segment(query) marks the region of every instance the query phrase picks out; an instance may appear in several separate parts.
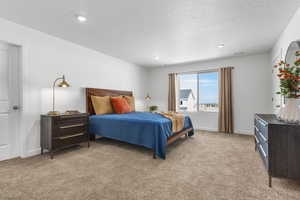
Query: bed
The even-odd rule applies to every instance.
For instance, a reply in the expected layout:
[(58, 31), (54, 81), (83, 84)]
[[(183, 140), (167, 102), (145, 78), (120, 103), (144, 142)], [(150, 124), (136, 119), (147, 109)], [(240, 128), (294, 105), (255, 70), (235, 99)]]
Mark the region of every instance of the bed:
[(153, 158), (159, 157), (165, 160), (166, 156), (166, 147), (182, 136), (192, 136), (194, 133), (192, 123), (189, 117), (185, 115), (184, 122), (184, 127), (181, 131), (174, 133), (172, 131), (172, 123), (170, 119), (166, 118), (159, 114), (148, 112), (132, 112), (124, 114), (113, 114), (95, 115), (95, 114), (91, 100), (91, 96), (132, 96), (132, 91), (124, 91), (90, 88), (86, 88), (86, 107), (87, 111), (90, 115), (89, 119), (89, 131), (91, 135), (91, 138), (95, 138), (96, 136), (100, 136), (142, 146), (153, 150)]

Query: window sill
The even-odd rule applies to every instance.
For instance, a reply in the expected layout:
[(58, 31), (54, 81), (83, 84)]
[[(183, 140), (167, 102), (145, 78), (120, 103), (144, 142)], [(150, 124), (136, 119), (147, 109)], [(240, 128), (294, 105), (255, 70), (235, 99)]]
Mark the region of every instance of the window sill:
[(200, 113), (217, 113), (220, 111), (178, 111), (176, 112), (189, 114)]

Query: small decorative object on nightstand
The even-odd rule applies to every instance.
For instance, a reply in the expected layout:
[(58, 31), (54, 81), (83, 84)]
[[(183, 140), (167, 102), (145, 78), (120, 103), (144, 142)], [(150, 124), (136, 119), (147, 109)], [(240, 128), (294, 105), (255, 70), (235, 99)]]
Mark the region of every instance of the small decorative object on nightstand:
[(41, 115), (41, 154), (43, 154), (45, 148), (50, 152), (51, 160), (53, 157), (53, 153), (64, 148), (77, 145), (83, 142), (87, 142), (90, 147), (89, 141), (88, 126), (88, 113), (78, 113), (80, 114), (56, 115), (57, 116), (49, 115)]
[(158, 110), (158, 106), (154, 105), (152, 106), (150, 106), (149, 109), (150, 112), (154, 112)]
[(63, 114), (66, 115), (71, 115), (76, 114), (80, 114), (80, 112), (76, 110), (68, 110)]

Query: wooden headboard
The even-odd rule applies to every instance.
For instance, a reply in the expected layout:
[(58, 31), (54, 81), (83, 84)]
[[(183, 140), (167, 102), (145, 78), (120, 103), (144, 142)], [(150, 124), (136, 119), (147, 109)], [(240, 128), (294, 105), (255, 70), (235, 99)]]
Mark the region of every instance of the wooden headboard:
[(132, 91), (122, 91), (116, 90), (104, 89), (90, 88), (86, 88), (86, 112), (90, 114), (90, 115), (94, 115), (95, 114), (91, 99), (91, 96), (126, 96), (133, 96), (133, 95)]

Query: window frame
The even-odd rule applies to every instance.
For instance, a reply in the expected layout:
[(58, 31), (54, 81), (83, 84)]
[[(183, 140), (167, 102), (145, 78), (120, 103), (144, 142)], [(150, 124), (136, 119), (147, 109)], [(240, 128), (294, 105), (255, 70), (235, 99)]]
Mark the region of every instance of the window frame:
[[(199, 78), (199, 74), (210, 73), (217, 72), (218, 74), (218, 94), (219, 92), (220, 86), (220, 82), (219, 69), (212, 69), (210, 70), (205, 70), (189, 72), (185, 72), (177, 73), (178, 77), (177, 75), (177, 94), (181, 93), (180, 92), (180, 86), (179, 75), (188, 74), (196, 74), (197, 76), (197, 95), (196, 93), (197, 99), (197, 110), (195, 111), (188, 111), (181, 110), (179, 109), (180, 101), (179, 95), (178, 94), (177, 96), (177, 104), (176, 108), (178, 112), (187, 113), (196, 113), (200, 112), (211, 113), (217, 113), (220, 111), (205, 111), (199, 110), (200, 106), (199, 102), (200, 96)], [(219, 107), (219, 103), (218, 101), (218, 105)]]

